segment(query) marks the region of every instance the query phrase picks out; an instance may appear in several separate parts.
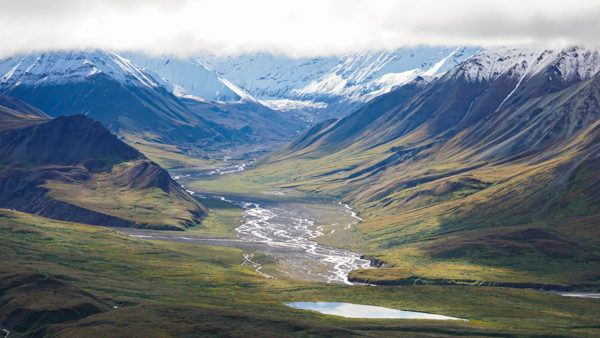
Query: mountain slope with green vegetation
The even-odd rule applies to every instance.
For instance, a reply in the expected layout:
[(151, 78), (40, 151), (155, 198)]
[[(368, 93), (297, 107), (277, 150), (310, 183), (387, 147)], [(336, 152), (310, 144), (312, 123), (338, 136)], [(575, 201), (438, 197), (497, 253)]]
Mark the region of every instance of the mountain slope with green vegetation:
[(600, 201), (598, 175), (600, 159), (600, 76), (593, 70), (599, 54), (579, 47), (551, 51), (484, 50), (432, 82), (419, 80), (375, 99), (345, 118), (316, 126), (287, 148), (263, 160), (242, 176), (198, 184), (198, 188), (218, 190), (218, 185), (240, 190), (286, 188), (309, 194), (330, 195), (351, 203), (363, 219), (355, 231), (367, 256), (386, 268), (355, 271), (351, 275), (354, 280), (375, 283), (482, 283), (527, 286), (537, 283), (553, 287), (599, 288), (600, 284)]

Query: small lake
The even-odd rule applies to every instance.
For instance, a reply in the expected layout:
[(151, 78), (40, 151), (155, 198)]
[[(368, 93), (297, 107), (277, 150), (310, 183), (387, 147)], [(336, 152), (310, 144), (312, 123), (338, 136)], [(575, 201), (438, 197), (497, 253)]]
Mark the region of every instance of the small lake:
[(467, 321), (464, 319), (440, 315), (420, 312), (406, 311), (376, 306), (364, 305), (336, 302), (292, 302), (285, 305), (298, 309), (315, 311), (323, 314), (334, 315), (349, 318), (370, 318), (393, 319), (418, 319), (441, 320), (460, 320)]
[(599, 299), (600, 299), (600, 293), (580, 292), (556, 292), (557, 294), (568, 297), (584, 298)]

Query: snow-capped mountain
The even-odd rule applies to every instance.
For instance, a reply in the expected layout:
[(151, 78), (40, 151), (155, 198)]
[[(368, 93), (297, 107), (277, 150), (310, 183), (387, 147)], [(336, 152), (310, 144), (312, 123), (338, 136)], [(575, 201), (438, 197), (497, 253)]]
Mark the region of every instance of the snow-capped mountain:
[(295, 94), (301, 97), (317, 97), (338, 96), (355, 101), (364, 101), (387, 92), (394, 87), (411, 81), (418, 76), (433, 76), (444, 72), (474, 52), (465, 48), (443, 48), (422, 47), (418, 48), (402, 49), (391, 52), (385, 51), (371, 51), (359, 52), (343, 56), (340, 60), (339, 64), (326, 74), (308, 84), (302, 88), (295, 90)]
[(115, 53), (101, 50), (86, 50), (82, 51), (60, 51), (14, 56), (0, 61), (0, 93), (16, 97), (41, 109), (52, 116), (80, 114), (84, 114), (101, 122), (115, 132), (151, 135), (155, 139), (177, 142), (190, 142), (197, 139), (222, 138), (225, 131), (220, 131), (201, 117), (196, 116), (167, 89), (163, 80), (139, 68), (129, 60)]
[(53, 116), (79, 114), (85, 114), (101, 122), (113, 131), (125, 135), (131, 134), (175, 144), (196, 143), (205, 148), (224, 143), (243, 143), (283, 141), (292, 137), (303, 128), (305, 123), (293, 115), (272, 110), (264, 106), (245, 92), (193, 60), (177, 58), (153, 58), (137, 56), (135, 62), (117, 53), (100, 50), (80, 51), (62, 51), (14, 56), (0, 61), (0, 93), (17, 97), (45, 111)]
[(197, 61), (195, 59), (181, 56), (159, 56), (155, 57), (137, 53), (124, 53), (123, 55), (145, 71), (156, 75), (170, 85), (167, 85), (176, 96), (223, 102), (234, 102), (244, 100), (254, 100), (251, 95), (246, 92), (226, 79), (221, 78), (216, 72), (208, 69)]
[(0, 61), (0, 83), (11, 83), (17, 85), (28, 85), (44, 83), (66, 83), (78, 81), (100, 74), (104, 74), (124, 84), (138, 86), (157, 87), (161, 86), (167, 88), (177, 96), (192, 96), (196, 98), (212, 101), (230, 102), (244, 100), (253, 100), (251, 96), (227, 80), (220, 78), (216, 72), (207, 69), (196, 61), (192, 59), (173, 57), (151, 57), (140, 54), (128, 53), (119, 54), (109, 51), (96, 50), (92, 51), (68, 51), (57, 53), (30, 54), (11, 57)]
[(471, 81), (493, 81), (503, 75), (513, 77), (521, 78), (538, 74), (549, 69), (559, 74), (561, 79), (567, 81), (588, 79), (600, 72), (600, 54), (598, 50), (578, 46), (566, 48), (549, 49), (536, 46), (529, 46), (519, 48), (497, 47), (484, 48), (447, 74), (450, 77), (462, 76)]
[[(359, 143), (365, 150), (375, 144), (384, 144), (405, 137), (416, 144), (442, 142), (456, 135), (455, 142), (459, 142), (469, 149), (468, 160), (487, 160), (499, 155), (517, 154), (535, 146), (541, 148), (566, 135), (570, 137), (584, 126), (592, 125), (599, 116), (600, 51), (593, 48), (578, 47), (547, 49), (528, 46), (519, 48), (496, 47), (483, 49), (449, 70), (443, 75), (427, 81), (414, 81), (373, 99), (345, 117), (316, 127), (289, 148), (318, 147), (318, 152), (340, 151)], [(412, 132), (414, 137), (407, 137)]]
[(164, 87), (177, 96), (180, 102), (193, 113), (225, 128), (238, 131), (246, 140), (258, 140), (265, 142), (288, 140), (305, 127), (305, 122), (293, 115), (273, 110), (263, 105), (249, 94), (215, 72), (206, 67), (193, 58), (178, 56), (162, 56), (156, 57), (134, 53), (123, 54), (146, 72), (161, 80)]
[(224, 55), (201, 54), (194, 59), (218, 73), (242, 88), (256, 98), (264, 100), (290, 98), (292, 91), (303, 87), (312, 81), (324, 75), (339, 63), (338, 57), (293, 58), (288, 56), (265, 53), (256, 54)]
[(0, 86), (4, 87), (11, 86), (37, 85), (44, 84), (63, 84), (81, 81), (102, 74), (122, 83), (129, 85), (151, 87), (160, 87), (159, 82), (155, 79), (142, 71), (130, 61), (113, 52), (94, 50), (92, 51), (72, 51), (19, 55), (0, 60)]
[(419, 77), (433, 77), (441, 74), (476, 52), (475, 48), (451, 47), (417, 47), (400, 49), (393, 51), (366, 51), (353, 53), (337, 57), (303, 58), (296, 59), (288, 57), (268, 54), (260, 54), (220, 57), (212, 55), (201, 55), (195, 59), (215, 70), (220, 74), (235, 83), (272, 108), (282, 110), (309, 110), (325, 112), (339, 115), (340, 111), (345, 112), (379, 95), (388, 92), (395, 87), (411, 81)]

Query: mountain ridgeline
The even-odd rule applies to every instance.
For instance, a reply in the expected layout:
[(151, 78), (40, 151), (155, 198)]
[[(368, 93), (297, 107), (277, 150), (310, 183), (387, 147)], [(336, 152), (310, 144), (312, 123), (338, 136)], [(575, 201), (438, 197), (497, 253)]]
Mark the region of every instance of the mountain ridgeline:
[(293, 58), (282, 55), (272, 55), (267, 53), (249, 54), (230, 56), (201, 55), (196, 58), (199, 62), (206, 64), (272, 108), (299, 114), (315, 122), (325, 118), (344, 116), (365, 102), (375, 97), (413, 80), (418, 76), (430, 78), (439, 75), (476, 52), (477, 48), (453, 47), (438, 47), (419, 46), (388, 51), (384, 50), (361, 51), (338, 56), (303, 58)]
[(49, 116), (40, 110), (18, 99), (0, 94), (0, 129), (6, 129), (14, 127), (30, 125), (50, 118)]
[[(597, 86), (597, 70), (592, 69), (600, 60), (599, 53), (575, 49), (555, 53), (512, 50), (503, 53), (499, 51), (486, 51), (476, 55), (431, 83), (419, 79), (371, 101), (352, 114), (329, 125), (321, 126), (327, 130), (318, 137), (316, 151), (327, 153), (342, 150), (350, 145), (368, 148), (387, 143), (412, 134), (411, 143), (423, 143), (430, 144), (450, 139), (460, 132), (468, 132), (461, 140), (461, 144), (477, 145), (479, 149), (491, 148), (483, 157), (502, 156), (542, 147), (560, 139), (568, 138), (581, 128), (588, 126), (598, 117), (594, 97)], [(535, 128), (527, 132), (530, 141), (538, 139), (533, 145), (526, 142), (519, 146), (525, 134), (521, 131), (529, 127)], [(582, 58), (576, 65), (565, 65), (573, 58)], [(491, 142), (503, 143), (496, 148)], [(572, 71), (570, 67), (581, 67)], [(589, 103), (593, 106), (580, 106)]]

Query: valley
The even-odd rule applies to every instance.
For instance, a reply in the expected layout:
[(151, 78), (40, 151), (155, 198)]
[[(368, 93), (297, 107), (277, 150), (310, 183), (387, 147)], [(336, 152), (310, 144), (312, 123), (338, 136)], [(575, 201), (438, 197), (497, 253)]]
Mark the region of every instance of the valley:
[[(593, 337), (599, 335), (600, 244), (599, 240), (600, 98), (600, 53), (593, 49), (427, 47), (349, 54), (343, 57), (295, 59), (265, 55), (175, 57), (93, 50), (23, 54), (0, 61), (0, 177), (0, 327), (11, 336), (151, 336), (570, 336)], [(308, 102), (315, 110), (299, 105), (289, 110), (280, 100)], [(273, 65), (272, 73), (265, 73), (265, 64)]]
[[(192, 230), (183, 235), (177, 232), (150, 232), (143, 230), (127, 229), (126, 233), (137, 238), (199, 243), (239, 248), (252, 253), (245, 256), (248, 263), (254, 266), (257, 271), (270, 271), (268, 277), (277, 276), (290, 279), (332, 283), (340, 283), (351, 284), (347, 277), (349, 272), (361, 268), (369, 268), (370, 262), (360, 258), (359, 254), (347, 250), (320, 244), (318, 239), (326, 233), (333, 236), (337, 230), (340, 234), (356, 226), (357, 220), (350, 210), (338, 203), (317, 198), (303, 199), (287, 198), (281, 193), (270, 197), (236, 195), (232, 196), (200, 196), (236, 206), (241, 209), (241, 219), (237, 220), (238, 226), (226, 233), (221, 233), (221, 238), (210, 236)], [(255, 252), (259, 253), (272, 266), (264, 270), (261, 264), (253, 260)]]
[[(598, 210), (598, 194), (591, 187), (597, 186), (598, 130), (597, 52), (587, 52), (575, 48), (562, 51), (502, 51), (503, 58), (497, 58), (498, 50), (482, 52), (430, 84), (417, 83), (406, 85), (373, 100), (345, 118), (317, 125), (284, 149), (266, 158), (257, 166), (239, 176), (204, 182), (197, 188), (211, 190), (223, 185), (240, 193), (264, 189), (293, 189), (309, 195), (323, 195), (342, 199), (357, 209), (363, 219), (355, 231), (363, 253), (383, 267), (379, 269), (357, 270), (351, 273), (351, 280), (381, 285), (428, 284), (499, 285), (556, 289), (596, 288), (598, 279)], [(577, 59), (578, 69), (571, 69), (571, 59)], [(571, 198), (583, 199), (580, 204)]]

